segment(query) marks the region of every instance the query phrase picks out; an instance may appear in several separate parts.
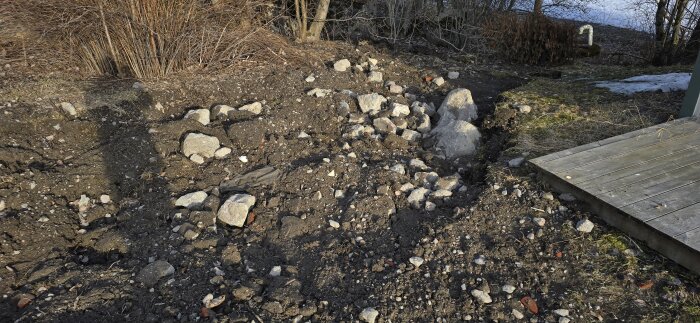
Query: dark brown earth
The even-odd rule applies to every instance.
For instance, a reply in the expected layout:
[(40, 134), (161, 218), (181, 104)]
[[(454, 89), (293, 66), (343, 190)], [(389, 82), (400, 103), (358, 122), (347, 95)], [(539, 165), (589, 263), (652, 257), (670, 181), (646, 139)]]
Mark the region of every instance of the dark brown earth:
[[(317, 59), (327, 65), (270, 64), (241, 71), (177, 76), (164, 80), (143, 82), (145, 89), (133, 89), (134, 80), (72, 80), (73, 88), (55, 87), (48, 95), (41, 85), (56, 76), (27, 78), (27, 70), (8, 68), (3, 83), (27, 86), (16, 95), (9, 90), (1, 101), (11, 104), (0, 109), (0, 198), (7, 206), (0, 214), (0, 321), (121, 322), (216, 320), (221, 322), (280, 321), (356, 321), (364, 308), (376, 308), (381, 322), (436, 321), (514, 321), (513, 308), (533, 321), (554, 322), (560, 318), (552, 311), (567, 308), (573, 321), (692, 321), (687, 307), (698, 294), (697, 278), (594, 218), (582, 205), (542, 198), (546, 190), (528, 167), (509, 169), (500, 154), (520, 116), (515, 110), (493, 114), (501, 93), (526, 83), (540, 68), (472, 64), (467, 56), (394, 54), (368, 45), (335, 45), (338, 51)], [(472, 91), (481, 116), (477, 123), (485, 137), (477, 157), (450, 162), (440, 159), (427, 147), (395, 137), (348, 140), (341, 136), (348, 125), (336, 110), (343, 99), (356, 111), (356, 100), (340, 92), (347, 89), (359, 94), (377, 92), (401, 101), (380, 85), (367, 83), (365, 75), (333, 71), (332, 60), (344, 57), (357, 64), (369, 57), (377, 58), (385, 78), (409, 87), (406, 91), (438, 105), (452, 88), (465, 87)], [(212, 221), (220, 203), (232, 193), (218, 190), (223, 181), (267, 166), (282, 172), (281, 179), (244, 189), (258, 199), (243, 230)], [(394, 194), (405, 182), (420, 186), (407, 162), (418, 157), (442, 177), (459, 173), (464, 187), (447, 200), (435, 199), (436, 211), (412, 209), (404, 193)], [(215, 136), (234, 152), (227, 158), (196, 165), (180, 153), (180, 141), (190, 131)], [(264, 101), (262, 115), (241, 114), (228, 121), (215, 121), (206, 126), (181, 118), (189, 108), (225, 104), (235, 107), (255, 101)], [(165, 260), (175, 268), (175, 273), (159, 280), (140, 281), (138, 274), (152, 261)], [(200, 211), (174, 208), (175, 198), (200, 189), (211, 194)], [(424, 82), (424, 76), (446, 76), (448, 70), (460, 71), (461, 77), (440, 87)], [(80, 111), (76, 118), (67, 117), (55, 104), (65, 101), (75, 102)], [(591, 235), (577, 232), (572, 225), (588, 217), (597, 224)], [(222, 304), (212, 309), (201, 309), (206, 294), (226, 297)], [(480, 304), (470, 293), (473, 289), (490, 290), (492, 304)], [(334, 95), (315, 99), (304, 94), (312, 87), (336, 90)], [(93, 201), (82, 216), (74, 204), (84, 194)], [(403, 176), (388, 169), (401, 162), (408, 172)], [(522, 306), (528, 296), (537, 306), (536, 314)], [(418, 269), (408, 262), (414, 255), (426, 259)], [(188, 227), (199, 235), (185, 237), (177, 228)], [(540, 229), (530, 218), (543, 216), (547, 223)], [(268, 275), (273, 266), (282, 266), (279, 278)], [(516, 288), (512, 295), (500, 290), (506, 283)], [(483, 266), (472, 261), (482, 254), (487, 261)], [(99, 203), (102, 194), (111, 196), (111, 203)], [(317, 81), (308, 84), (304, 79), (313, 72)], [(335, 198), (334, 190), (345, 190), (345, 197)], [(329, 227), (329, 220), (340, 222), (340, 229)], [(387, 195), (377, 191), (383, 185), (390, 186)], [(643, 269), (630, 272), (628, 263)], [(297, 138), (303, 130), (311, 138)], [(236, 157), (247, 156), (247, 164)], [(165, 111), (154, 108), (160, 102)]]

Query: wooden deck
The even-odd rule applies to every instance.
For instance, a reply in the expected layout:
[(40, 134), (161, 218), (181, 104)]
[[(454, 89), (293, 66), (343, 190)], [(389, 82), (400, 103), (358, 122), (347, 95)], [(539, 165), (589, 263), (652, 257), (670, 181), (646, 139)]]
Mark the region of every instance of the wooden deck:
[(700, 118), (692, 117), (677, 120), (533, 159), (531, 163), (539, 169), (542, 176), (556, 191), (571, 193), (591, 206), (593, 212), (610, 224), (645, 242), (654, 249), (694, 272), (700, 274)]

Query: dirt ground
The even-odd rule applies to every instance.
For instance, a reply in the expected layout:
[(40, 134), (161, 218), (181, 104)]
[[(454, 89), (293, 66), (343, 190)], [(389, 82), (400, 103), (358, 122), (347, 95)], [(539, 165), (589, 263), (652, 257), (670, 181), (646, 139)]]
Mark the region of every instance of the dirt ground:
[[(700, 320), (699, 278), (597, 219), (582, 204), (551, 198), (530, 167), (509, 168), (506, 161), (522, 154), (533, 157), (561, 147), (531, 145), (546, 142), (527, 130), (529, 125), (572, 131), (587, 124), (575, 118), (549, 124), (536, 123), (565, 110), (595, 124), (595, 112), (607, 98), (623, 110), (642, 102), (672, 102), (664, 109), (645, 108), (634, 110), (643, 122), (627, 123), (632, 117), (624, 117), (608, 132), (566, 140), (562, 146), (572, 146), (603, 136), (668, 120), (681, 101), (679, 94), (651, 94), (632, 99), (591, 90), (590, 79), (616, 68), (591, 68), (590, 63), (563, 68), (564, 78), (550, 79), (540, 68), (476, 63), (468, 55), (395, 53), (380, 46), (333, 44), (333, 49), (302, 64), (282, 61), (241, 70), (178, 75), (159, 81), (84, 79), (64, 71), (45, 73), (12, 65), (3, 69), (0, 97), (0, 200), (6, 204), (0, 212), (0, 321), (97, 322), (183, 322), (358, 321), (364, 308), (376, 308), (379, 322), (517, 321), (552, 322), (628, 321), (689, 322)], [(333, 71), (332, 62), (343, 57), (359, 64), (375, 57), (385, 79), (407, 87), (406, 92), (439, 106), (449, 90), (462, 87), (470, 89), (479, 108), (482, 145), (476, 157), (446, 162), (432, 151), (429, 140), (410, 142), (396, 136), (345, 138), (349, 120), (337, 111), (343, 101), (357, 114), (357, 101), (343, 89), (359, 94), (378, 92), (397, 102), (410, 103), (406, 97), (390, 93), (381, 83), (368, 83), (365, 74)], [(265, 167), (273, 167), (281, 176), (232, 189), (254, 195), (257, 201), (243, 229), (215, 222), (216, 210), (231, 193), (220, 184)], [(401, 185), (424, 185), (408, 161), (419, 158), (443, 179), (458, 173), (460, 186), (450, 198), (428, 198), (437, 205), (432, 212), (410, 206)], [(181, 139), (192, 131), (214, 136), (233, 151), (229, 157), (195, 164), (180, 152)], [(183, 117), (189, 109), (224, 104), (236, 107), (255, 101), (264, 102), (261, 115), (241, 114), (205, 125)], [(210, 195), (198, 211), (174, 207), (176, 198), (201, 189)], [(144, 281), (143, 268), (158, 261), (168, 261), (175, 273)], [(448, 71), (460, 71), (460, 77), (440, 86), (425, 81), (425, 76), (446, 76)], [(572, 226), (583, 218), (596, 223), (592, 233), (580, 233)], [(222, 304), (207, 310), (202, 301), (207, 294), (225, 297)], [(313, 87), (335, 90), (321, 99), (304, 94)], [(67, 116), (58, 105), (69, 101), (79, 109), (76, 117)], [(481, 303), (471, 294), (474, 289), (489, 292), (492, 303)], [(533, 107), (531, 114), (520, 114), (512, 105), (525, 102)], [(405, 175), (390, 169), (397, 164), (405, 165)], [(418, 267), (409, 258), (418, 256), (425, 261)], [(77, 205), (82, 195), (90, 200), (84, 207)], [(304, 81), (313, 73), (315, 82)]]

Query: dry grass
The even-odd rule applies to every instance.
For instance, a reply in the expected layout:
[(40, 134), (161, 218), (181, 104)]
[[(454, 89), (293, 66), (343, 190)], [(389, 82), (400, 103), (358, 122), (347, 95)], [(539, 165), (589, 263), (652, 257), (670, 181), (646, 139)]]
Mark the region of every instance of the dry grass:
[(218, 69), (255, 56), (274, 56), (285, 55), (283, 48), (287, 47), (287, 40), (265, 29), (265, 25), (271, 18), (271, 4), (265, 0), (239, 0), (217, 1), (185, 0), (125, 0), (121, 1), (93, 0), (65, 0), (55, 1), (33, 0), (10, 0), (1, 10), (8, 19), (3, 23), (21, 31), (23, 47), (29, 46), (56, 54), (55, 60), (73, 63), (93, 74), (106, 74), (144, 78), (160, 77), (183, 69)]

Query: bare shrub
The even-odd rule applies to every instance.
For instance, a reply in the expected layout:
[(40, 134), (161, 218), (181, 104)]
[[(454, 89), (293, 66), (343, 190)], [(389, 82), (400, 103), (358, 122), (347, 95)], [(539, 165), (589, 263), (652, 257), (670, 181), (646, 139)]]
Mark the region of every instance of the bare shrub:
[(532, 64), (565, 64), (574, 58), (576, 51), (576, 29), (572, 24), (563, 22), (556, 22), (542, 15), (531, 14), (525, 15), (519, 15), (511, 13), (506, 13), (498, 15), (484, 25), (483, 32), (491, 47), (504, 58), (514, 62)]
[(272, 3), (267, 0), (123, 0), (116, 1), (97, 0), (10, 0), (3, 11), (11, 17), (9, 21), (22, 26), (36, 36), (33, 41), (42, 45), (48, 50), (58, 52), (65, 58), (72, 58), (77, 65), (92, 73), (133, 76), (140, 78), (157, 77), (188, 68), (216, 68), (230, 65), (238, 60), (251, 57), (272, 47), (284, 45), (285, 40), (261, 28), (272, 15), (271, 11)]

